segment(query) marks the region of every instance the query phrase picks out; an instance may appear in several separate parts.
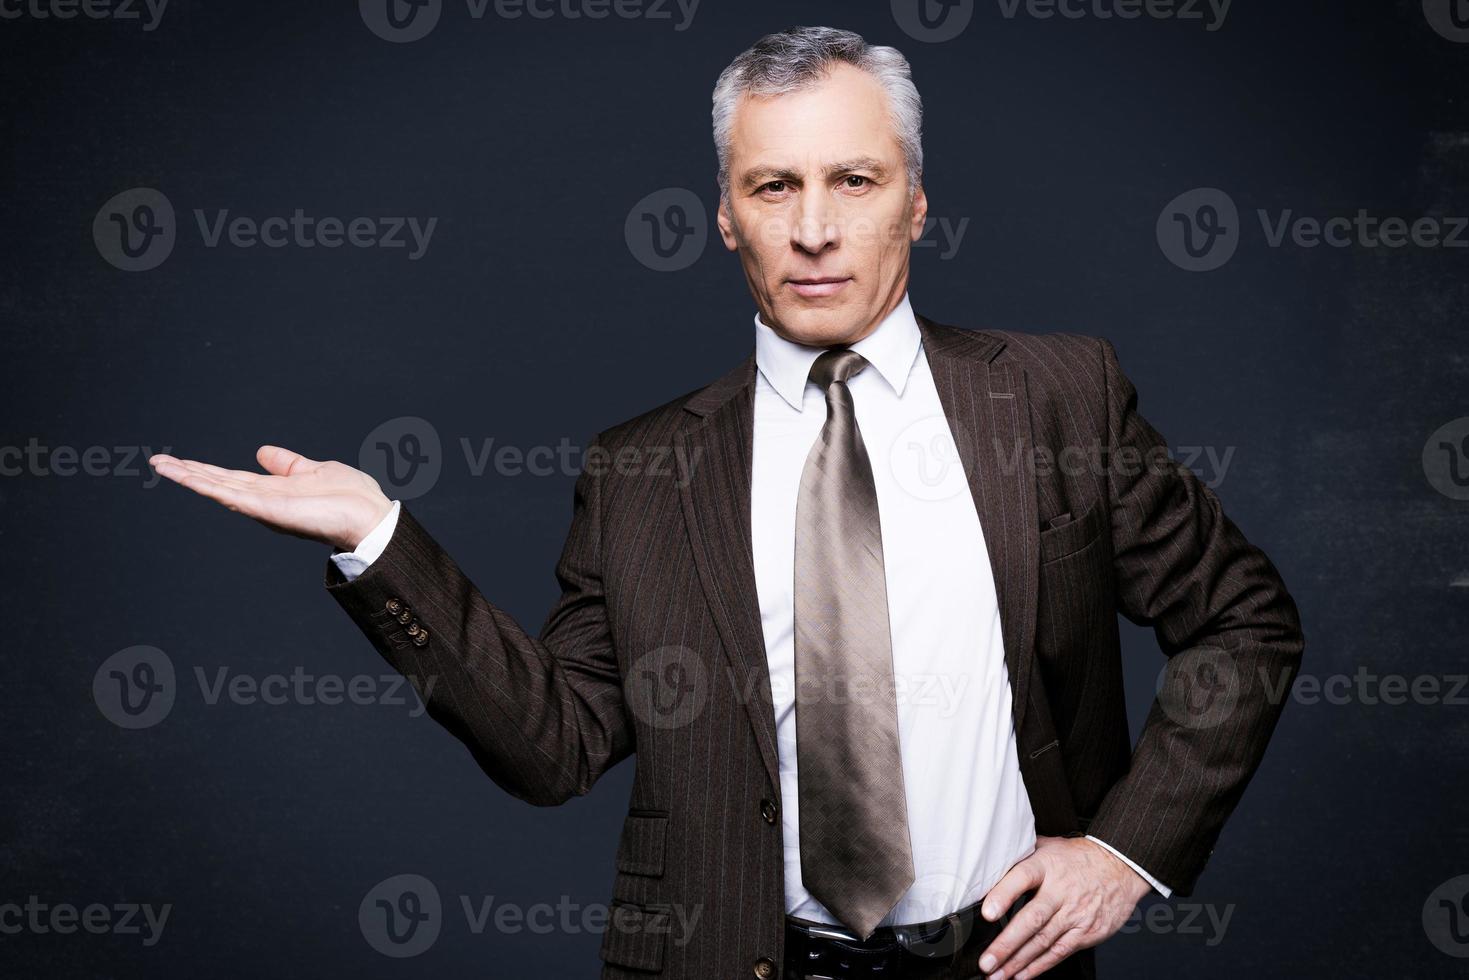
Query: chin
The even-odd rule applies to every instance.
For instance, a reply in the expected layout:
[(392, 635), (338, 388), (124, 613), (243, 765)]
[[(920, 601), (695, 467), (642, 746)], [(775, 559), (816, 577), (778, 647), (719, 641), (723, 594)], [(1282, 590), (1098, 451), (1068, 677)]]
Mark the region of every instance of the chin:
[(805, 345), (827, 347), (843, 344), (855, 331), (846, 312), (839, 308), (826, 309), (807, 307), (788, 311), (781, 319), (791, 340)]

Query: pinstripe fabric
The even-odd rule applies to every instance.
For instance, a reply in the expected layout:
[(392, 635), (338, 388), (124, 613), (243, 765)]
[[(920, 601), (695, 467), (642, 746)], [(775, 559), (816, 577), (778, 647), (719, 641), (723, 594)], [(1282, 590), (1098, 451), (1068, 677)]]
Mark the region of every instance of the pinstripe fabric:
[[(689, 980), (750, 976), (757, 959), (782, 963), (784, 896), (774, 718), (756, 596), (749, 522), (754, 355), (716, 382), (600, 434), (594, 445), (612, 454), (639, 450), (646, 465), (585, 470), (576, 483), (571, 528), (555, 572), (563, 591), (537, 637), (485, 600), (406, 508), (384, 554), (350, 584), (328, 563), (327, 588), (394, 668), (438, 681), (427, 701), (431, 714), (464, 742), (485, 772), (508, 792), (535, 805), (552, 805), (586, 792), (602, 773), (636, 750), (637, 772), (616, 862), (613, 906), (602, 948), (606, 980), (658, 975)], [(1296, 609), (1273, 566), (1222, 513), (1216, 496), (1184, 468), (1115, 465), (1115, 459), (1157, 450), (1164, 440), (1136, 411), (1136, 397), (1107, 342), (1078, 336), (963, 331), (918, 317), (927, 356), (979, 513), (996, 581), (1022, 771), (1040, 834), (1095, 834), (1183, 895), (1190, 894), (1223, 824), (1259, 763), (1281, 707), (1265, 690), (1294, 676), (1304, 644)], [(1153, 626), (1163, 652), (1182, 664), (1208, 645), (1211, 682), (1229, 680), (1229, 709), (1199, 724), (1170, 702), (1155, 704), (1135, 752), (1128, 741), (1116, 616)], [(408, 605), (433, 639), (417, 648), (386, 606), (392, 598)], [(1103, 455), (1105, 466), (1031, 465), (1065, 451)], [(1055, 975), (1092, 975), (1092, 957), (1083, 951)], [(667, 463), (670, 448), (694, 463), (687, 479)]]

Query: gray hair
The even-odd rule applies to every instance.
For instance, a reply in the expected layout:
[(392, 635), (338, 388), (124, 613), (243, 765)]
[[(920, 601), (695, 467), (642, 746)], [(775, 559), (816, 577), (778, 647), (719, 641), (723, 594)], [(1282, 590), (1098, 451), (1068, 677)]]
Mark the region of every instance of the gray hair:
[(916, 190), (922, 173), (921, 123), (922, 104), (905, 57), (894, 47), (870, 45), (855, 32), (829, 27), (794, 27), (764, 36), (736, 58), (720, 75), (713, 92), (713, 134), (718, 156), (718, 182), (722, 201), (728, 198), (730, 141), (736, 107), (744, 95), (770, 96), (784, 94), (817, 83), (837, 63), (847, 63), (873, 76), (885, 90), (896, 137), (904, 155), (910, 199)]

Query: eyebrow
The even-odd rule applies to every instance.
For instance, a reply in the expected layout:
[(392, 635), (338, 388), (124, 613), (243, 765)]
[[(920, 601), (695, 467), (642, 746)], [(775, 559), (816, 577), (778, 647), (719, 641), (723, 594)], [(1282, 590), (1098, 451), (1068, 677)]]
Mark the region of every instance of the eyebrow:
[[(747, 190), (756, 188), (770, 181), (782, 181), (799, 182), (802, 176), (798, 171), (788, 168), (757, 165), (744, 173), (741, 178), (741, 187)], [(862, 156), (832, 163), (823, 168), (823, 176), (829, 180), (845, 173), (856, 171), (871, 171), (880, 179), (887, 178), (887, 168), (876, 157)]]

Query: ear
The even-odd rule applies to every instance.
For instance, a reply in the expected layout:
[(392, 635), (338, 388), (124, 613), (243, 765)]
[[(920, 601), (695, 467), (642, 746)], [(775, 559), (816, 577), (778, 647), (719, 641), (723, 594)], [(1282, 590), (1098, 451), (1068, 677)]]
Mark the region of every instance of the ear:
[(738, 243), (727, 197), (722, 196), (716, 215), (716, 221), (723, 241), (727, 250), (732, 252), (738, 250)]
[(910, 241), (917, 242), (922, 237), (928, 213), (928, 206), (925, 192), (921, 182), (915, 190), (912, 206), (912, 216), (910, 226)]

